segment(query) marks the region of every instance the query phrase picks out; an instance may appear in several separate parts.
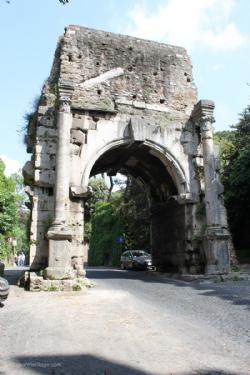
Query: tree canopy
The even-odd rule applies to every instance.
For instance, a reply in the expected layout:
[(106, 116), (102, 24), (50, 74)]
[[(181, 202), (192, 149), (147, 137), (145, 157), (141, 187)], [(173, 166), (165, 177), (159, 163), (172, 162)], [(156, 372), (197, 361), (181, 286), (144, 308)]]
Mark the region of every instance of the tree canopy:
[(29, 212), (24, 207), (24, 198), (22, 177), (17, 174), (8, 177), (4, 174), (5, 166), (2, 160), (0, 160), (0, 258), (4, 259), (9, 258), (14, 249), (12, 245), (13, 244), (12, 240), (16, 240), (16, 245), (15, 250), (28, 250), (28, 240), (27, 225), (29, 218)]
[(13, 226), (15, 226), (17, 222), (17, 196), (15, 193), (15, 185), (14, 181), (10, 178), (6, 177), (4, 173), (5, 167), (4, 163), (0, 159), (0, 234), (4, 235), (8, 235), (12, 232)]
[(99, 198), (95, 197), (95, 201), (89, 203), (91, 209), (90, 222), (85, 223), (85, 238), (90, 238), (89, 265), (108, 265), (118, 266), (120, 258), (121, 252), (126, 249), (150, 249), (150, 228), (149, 210), (147, 198), (145, 191), (138, 185), (134, 179), (129, 177), (124, 188), (124, 183), (120, 184), (120, 190), (107, 194), (108, 187), (104, 188), (105, 180), (96, 179), (95, 184), (91, 183), (92, 187), (103, 193), (99, 195)]
[[(229, 223), (235, 246), (240, 258), (242, 253), (250, 259), (250, 236), (249, 232), (250, 224), (250, 146), (250, 106), (247, 106), (240, 116), (239, 121), (235, 126), (232, 126), (232, 131), (222, 132), (217, 132), (215, 135), (215, 141), (220, 145), (221, 176), (225, 191), (224, 195), (225, 199), (225, 203), (227, 210)], [(245, 254), (247, 249), (249, 254)]]

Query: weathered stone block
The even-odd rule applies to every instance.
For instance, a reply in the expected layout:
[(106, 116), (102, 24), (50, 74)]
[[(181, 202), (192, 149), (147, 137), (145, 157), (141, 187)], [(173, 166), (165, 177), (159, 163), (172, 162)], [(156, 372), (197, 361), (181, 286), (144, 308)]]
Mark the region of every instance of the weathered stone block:
[(52, 284), (51, 280), (43, 280), (41, 284), (41, 291), (49, 291), (51, 288), (51, 282)]
[(82, 130), (72, 129), (71, 134), (71, 142), (75, 144), (80, 145), (84, 144), (86, 140), (86, 136), (84, 132)]
[(41, 291), (41, 289), (43, 281), (43, 277), (37, 275), (36, 273), (32, 272), (30, 274), (30, 291), (34, 292)]

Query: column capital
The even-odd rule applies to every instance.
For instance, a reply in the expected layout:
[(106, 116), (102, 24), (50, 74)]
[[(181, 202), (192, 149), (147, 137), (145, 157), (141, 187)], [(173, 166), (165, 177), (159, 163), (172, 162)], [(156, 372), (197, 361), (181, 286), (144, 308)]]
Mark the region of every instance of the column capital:
[(212, 125), (214, 121), (214, 118), (211, 116), (203, 116), (200, 120), (199, 124), (200, 126), (201, 139), (203, 140), (208, 139), (212, 139), (213, 137), (213, 129)]
[(194, 107), (192, 114), (192, 118), (193, 122), (199, 126), (200, 126), (204, 123), (208, 123), (208, 122), (212, 124), (215, 121), (214, 118), (213, 114), (215, 106), (213, 101), (207, 100), (200, 100)]
[(207, 100), (200, 100), (194, 107), (194, 109), (192, 115), (192, 119), (195, 125), (199, 127), (200, 127), (201, 137), (203, 139), (209, 139), (213, 138), (213, 129), (212, 125), (215, 121), (213, 114), (214, 108), (215, 106), (213, 101)]
[(70, 113), (70, 106), (71, 100), (74, 90), (74, 86), (72, 81), (68, 80), (64, 80), (60, 79), (59, 82), (58, 88), (59, 92), (59, 111), (62, 112)]

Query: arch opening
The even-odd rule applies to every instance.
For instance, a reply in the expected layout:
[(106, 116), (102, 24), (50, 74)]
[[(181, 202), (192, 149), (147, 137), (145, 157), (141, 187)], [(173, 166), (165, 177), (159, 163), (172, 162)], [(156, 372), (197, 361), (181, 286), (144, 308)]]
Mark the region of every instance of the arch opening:
[[(165, 157), (158, 153), (150, 146), (142, 142), (134, 142), (129, 144), (123, 144), (109, 149), (101, 154), (92, 166), (89, 177), (105, 173), (109, 176), (115, 176), (119, 173), (128, 176), (138, 183), (142, 190), (147, 196), (149, 215), (149, 224), (150, 240), (149, 247), (152, 254), (154, 264), (158, 269), (171, 272), (182, 272), (185, 267), (185, 234), (186, 230), (185, 221), (185, 206), (178, 203), (176, 198), (180, 192), (180, 181), (172, 179), (178, 173)], [(171, 175), (169, 170), (172, 171)]]

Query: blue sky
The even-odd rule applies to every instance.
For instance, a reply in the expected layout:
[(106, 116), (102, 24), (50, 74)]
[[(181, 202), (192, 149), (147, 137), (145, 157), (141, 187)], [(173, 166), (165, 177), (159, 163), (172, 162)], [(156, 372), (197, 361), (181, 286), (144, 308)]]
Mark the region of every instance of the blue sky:
[(0, 0), (0, 21), (1, 49), (0, 70), (1, 135), (0, 142), (0, 154), (12, 171), (31, 157), (26, 152), (19, 132), (24, 124), (23, 115), (31, 109), (34, 98), (38, 96), (45, 80), (49, 74), (57, 41), (63, 33), (65, 25), (74, 24), (127, 34), (186, 47), (192, 60), (194, 77), (198, 90), (199, 99), (210, 99), (215, 101), (216, 107), (215, 115), (216, 117), (215, 130), (229, 129), (229, 125), (237, 122), (238, 114), (249, 104), (250, 88), (247, 84), (250, 80), (250, 24), (249, 20), (250, 8), (250, 0), (104, 0), (71, 0), (67, 6), (61, 5), (58, 0), (11, 0), (9, 5), (4, 0)]

